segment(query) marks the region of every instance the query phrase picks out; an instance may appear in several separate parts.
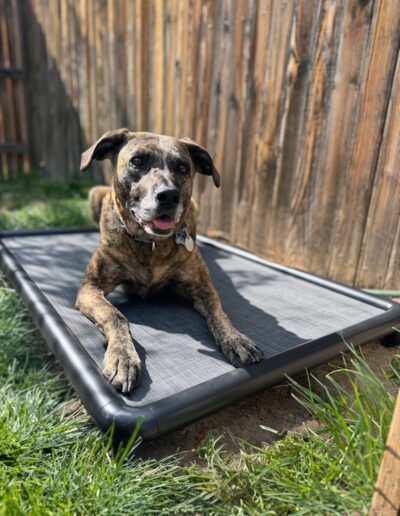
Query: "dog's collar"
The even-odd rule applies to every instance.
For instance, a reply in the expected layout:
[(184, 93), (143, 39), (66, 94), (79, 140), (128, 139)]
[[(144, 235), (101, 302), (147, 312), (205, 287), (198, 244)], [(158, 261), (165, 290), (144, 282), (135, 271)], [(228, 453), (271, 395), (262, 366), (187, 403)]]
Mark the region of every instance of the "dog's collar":
[[(186, 226), (185, 226), (175, 233), (175, 241), (177, 245), (183, 245), (188, 252), (192, 252), (194, 248), (194, 243), (193, 239), (188, 232)], [(153, 253), (156, 246), (156, 241), (151, 238), (142, 238), (137, 236), (130, 233), (123, 221), (120, 213), (118, 207), (113, 203), (116, 208), (112, 211), (116, 214), (118, 221), (119, 225), (123, 228), (129, 237), (138, 242), (146, 243), (151, 244), (151, 249)]]
[(152, 252), (154, 252), (156, 244), (155, 240), (151, 239), (140, 238), (131, 234), (127, 229), (125, 226), (123, 226), (125, 230), (129, 237), (138, 242), (144, 243), (151, 244), (151, 248)]

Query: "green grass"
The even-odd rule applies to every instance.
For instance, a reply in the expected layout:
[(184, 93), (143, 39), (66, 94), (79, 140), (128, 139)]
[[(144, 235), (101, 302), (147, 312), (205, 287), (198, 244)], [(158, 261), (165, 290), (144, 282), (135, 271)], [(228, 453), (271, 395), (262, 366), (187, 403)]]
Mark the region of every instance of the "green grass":
[[(233, 458), (221, 448), (217, 437), (210, 435), (197, 451), (206, 464), (181, 467), (177, 456), (162, 461), (131, 459), (123, 461), (111, 455), (109, 439), (101, 435), (80, 412), (63, 417), (62, 413), (72, 396), (64, 377), (54, 369), (52, 358), (47, 354), (20, 299), (12, 289), (1, 288), (0, 293), (0, 422), (0, 507), (4, 514), (45, 514), (64, 513), (120, 514), (175, 513), (184, 512), (230, 514), (338, 514), (367, 511), (393, 408), (393, 397), (361, 357), (353, 351), (349, 362), (341, 369), (328, 375), (319, 386), (322, 393), (318, 395), (308, 388), (294, 384), (300, 400), (320, 423), (320, 431), (289, 435), (269, 447), (256, 449), (243, 442), (238, 442), (241, 453)], [(349, 386), (346, 391), (337, 380), (342, 374)], [(397, 382), (400, 374), (393, 370)]]
[[(330, 372), (322, 382), (311, 376), (314, 385), (321, 393), (316, 395), (310, 384), (307, 388), (292, 381), (298, 401), (305, 406), (319, 424), (318, 432), (308, 430), (307, 435), (292, 434), (269, 447), (255, 449), (241, 442), (242, 456), (234, 471), (227, 456), (215, 448), (215, 442), (211, 442), (211, 449), (206, 453), (212, 478), (221, 478), (223, 487), (220, 498), (227, 504), (238, 504), (248, 513), (272, 512), (270, 514), (346, 514), (355, 511), (367, 513), (393, 410), (394, 398), (372, 370), (361, 354), (350, 347), (350, 357), (343, 357), (343, 367)], [(397, 383), (400, 379), (399, 371), (392, 369)]]
[(3, 182), (0, 186), (0, 229), (14, 228), (18, 229), (65, 226), (86, 226), (91, 224), (87, 202), (87, 194), (91, 185), (86, 179), (72, 180), (66, 183), (60, 183), (32, 174), (17, 181)]
[[(126, 460), (123, 452), (113, 456), (109, 437), (101, 435), (81, 411), (72, 409), (74, 397), (64, 377), (56, 368), (19, 297), (11, 288), (0, 288), (0, 514), (48, 515), (53, 514), (255, 514), (334, 514), (367, 513), (393, 409), (394, 399), (390, 389), (376, 376), (360, 353), (353, 350), (343, 359), (343, 366), (328, 374), (323, 382), (311, 377), (307, 387), (292, 382), (296, 396), (319, 424), (317, 432), (309, 430), (305, 435), (291, 434), (264, 448), (255, 448), (246, 443), (237, 441), (239, 453), (232, 455), (223, 450), (218, 436), (210, 434), (197, 449), (199, 463), (182, 467), (177, 456), (158, 461), (134, 458), (135, 443)], [(56, 204), (70, 195), (84, 204), (83, 189), (52, 185), (53, 191), (45, 193), (38, 187), (36, 192), (22, 193), (38, 202), (54, 199)], [(16, 185), (8, 190), (11, 209), (21, 201), (20, 189)], [(394, 366), (387, 382), (397, 386), (400, 379), (399, 368)], [(64, 223), (76, 224), (73, 216), (65, 219)], [(19, 197), (12, 207), (12, 196)]]
[(158, 462), (148, 461), (123, 462), (110, 454), (110, 441), (89, 425), (86, 417), (79, 415), (62, 418), (62, 412), (70, 393), (66, 382), (62, 376), (52, 369), (52, 358), (43, 352), (44, 346), (34, 329), (20, 299), (12, 289), (0, 288), (0, 315), (0, 385), (0, 507), (3, 514), (51, 514), (59, 511), (70, 513), (114, 514), (124, 512), (140, 514), (163, 511), (172, 512), (179, 507), (186, 510), (207, 508), (207, 498), (196, 485), (198, 480), (195, 474), (180, 475), (181, 470), (176, 458)]

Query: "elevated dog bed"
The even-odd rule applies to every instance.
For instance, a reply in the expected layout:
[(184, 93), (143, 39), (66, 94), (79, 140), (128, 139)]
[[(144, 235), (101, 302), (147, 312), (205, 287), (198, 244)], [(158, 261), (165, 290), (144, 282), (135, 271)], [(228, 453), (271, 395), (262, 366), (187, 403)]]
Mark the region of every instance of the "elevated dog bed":
[(202, 317), (194, 311), (190, 302), (167, 290), (148, 300), (130, 298), (117, 289), (109, 299), (128, 317), (139, 354), (143, 361), (143, 372), (140, 386), (128, 395), (118, 394), (101, 375), (105, 340), (94, 324), (73, 307), (86, 264), (99, 243), (97, 231), (69, 230), (46, 230), (48, 231), (3, 233), (1, 243), (1, 264), (10, 281), (20, 292), (33, 318), (64, 368), (71, 382), (89, 412), (100, 427), (107, 430), (114, 421), (116, 434), (120, 438), (126, 438), (133, 430), (138, 420), (143, 419), (141, 434), (146, 439), (154, 438), (193, 421), (280, 380), (287, 374), (292, 374), (331, 358), (345, 348), (344, 339), (357, 344), (393, 333), (393, 326), (400, 324), (400, 305), (299, 271), (267, 262), (251, 254), (200, 236), (198, 244), (210, 270), (224, 308), (236, 327), (252, 338), (264, 352), (267, 358), (257, 365), (238, 369), (233, 368), (217, 349)]

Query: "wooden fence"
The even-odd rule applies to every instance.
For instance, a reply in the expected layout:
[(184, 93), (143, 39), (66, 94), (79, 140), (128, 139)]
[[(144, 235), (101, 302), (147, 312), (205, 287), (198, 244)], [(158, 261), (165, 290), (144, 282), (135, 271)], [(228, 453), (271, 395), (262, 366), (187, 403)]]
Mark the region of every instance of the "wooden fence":
[(208, 178), (198, 177), (194, 193), (201, 207), (199, 221), (200, 231), (216, 234), (268, 258), (350, 283), (383, 288), (400, 288), (400, 185), (398, 168), (400, 148), (400, 76), (399, 72), (400, 4), (398, 0), (26, 0), (20, 2), (25, 55), (26, 93), (29, 111), (29, 149), (32, 166), (43, 162), (48, 173), (64, 178), (77, 170), (80, 152), (106, 130), (120, 126), (194, 138), (209, 149), (222, 173), (222, 190), (215, 190)]
[(23, 65), (21, 39), (21, 32), (19, 6), (16, 0), (0, 0), (0, 180), (17, 177), (21, 174), (28, 172), (27, 139), (27, 134), (23, 80)]

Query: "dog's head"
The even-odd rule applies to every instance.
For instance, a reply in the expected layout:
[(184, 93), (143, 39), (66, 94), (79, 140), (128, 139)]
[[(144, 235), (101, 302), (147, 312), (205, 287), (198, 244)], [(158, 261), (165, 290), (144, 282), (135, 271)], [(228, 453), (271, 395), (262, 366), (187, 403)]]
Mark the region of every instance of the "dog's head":
[(82, 155), (80, 167), (82, 171), (89, 167), (93, 159), (98, 160), (111, 159), (114, 168), (113, 187), (120, 215), (126, 224), (131, 219), (142, 227), (146, 233), (162, 238), (170, 236), (189, 206), (195, 172), (212, 176), (215, 186), (220, 187), (220, 177), (208, 152), (190, 139), (178, 139), (168, 136), (142, 132), (134, 133), (126, 129), (119, 129), (106, 133)]

